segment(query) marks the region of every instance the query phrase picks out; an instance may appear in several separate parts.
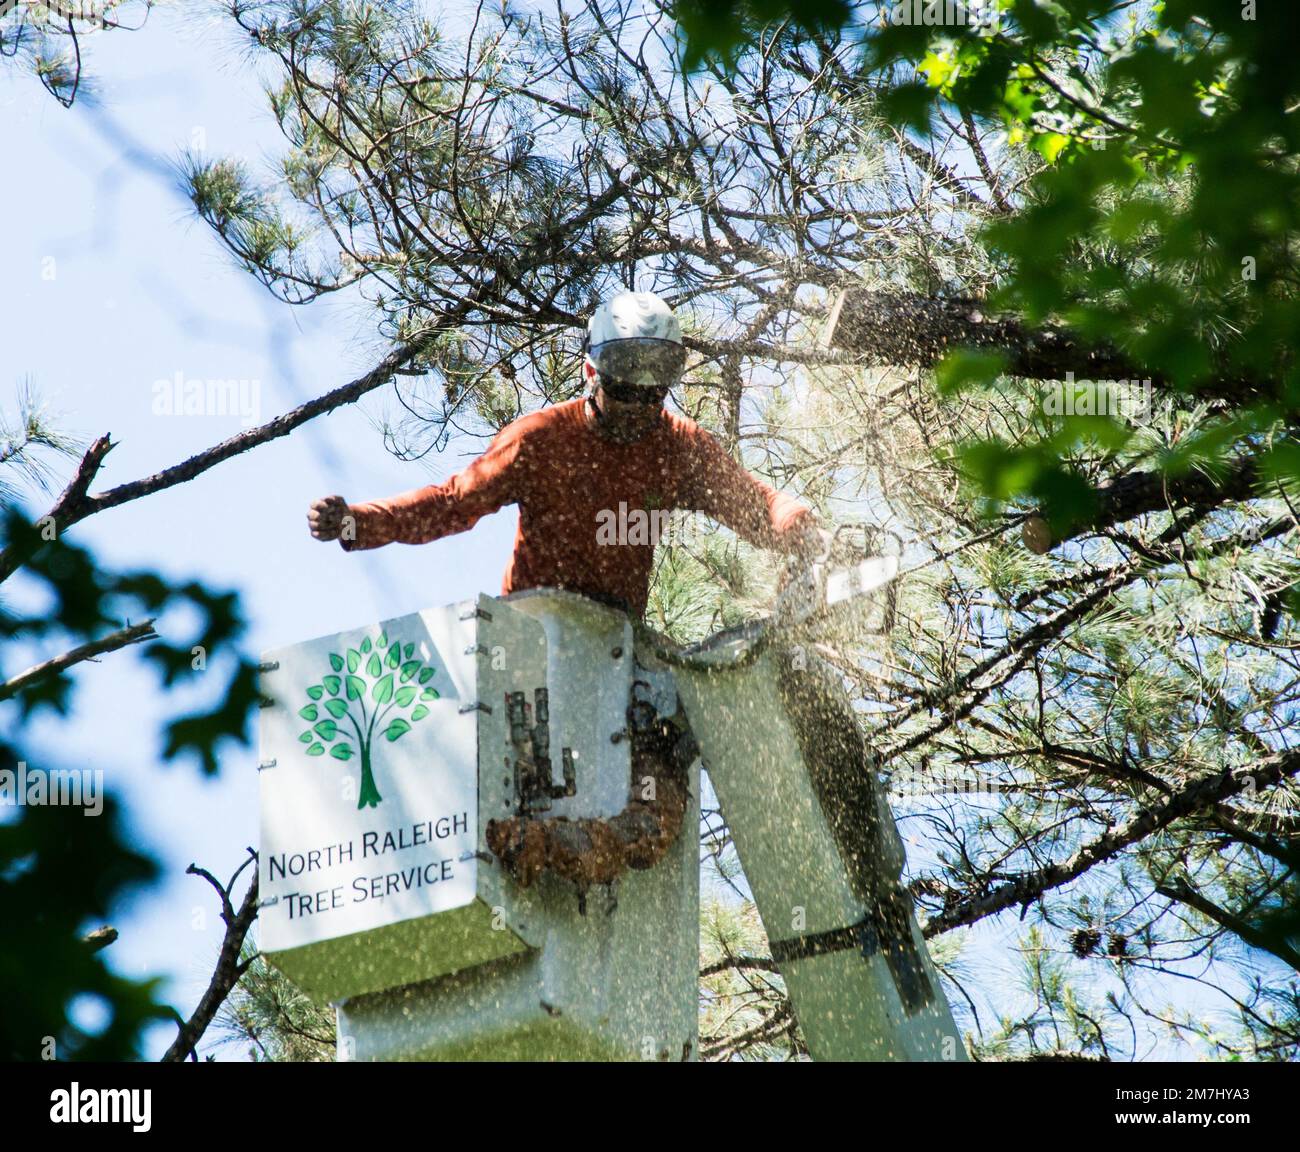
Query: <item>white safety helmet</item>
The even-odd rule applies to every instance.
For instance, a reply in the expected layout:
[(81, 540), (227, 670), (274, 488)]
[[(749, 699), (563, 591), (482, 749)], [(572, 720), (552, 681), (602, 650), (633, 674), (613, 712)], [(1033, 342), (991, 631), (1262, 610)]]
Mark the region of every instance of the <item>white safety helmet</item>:
[(670, 388), (680, 381), (686, 362), (686, 349), (682, 341), (680, 325), (669, 306), (654, 293), (622, 291), (598, 307), (590, 320), (584, 347), (587, 357), (601, 374), (619, 382), (653, 388)]

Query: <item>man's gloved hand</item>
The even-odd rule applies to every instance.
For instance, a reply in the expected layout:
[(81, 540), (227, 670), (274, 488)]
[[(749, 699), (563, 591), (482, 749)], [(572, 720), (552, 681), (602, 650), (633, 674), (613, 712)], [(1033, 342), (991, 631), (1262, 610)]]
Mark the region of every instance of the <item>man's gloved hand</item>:
[(829, 557), (833, 541), (833, 534), (808, 517), (804, 522), (802, 533), (798, 541), (791, 550), (791, 555), (797, 567), (806, 567), (817, 561), (825, 560)]
[(825, 560), (829, 555), (833, 540), (833, 534), (820, 526), (810, 518), (803, 520), (800, 537), (790, 549), (786, 563), (777, 585), (778, 596), (784, 594), (796, 578), (808, 572), (814, 563)]
[(316, 540), (329, 541), (338, 539), (343, 531), (345, 519), (350, 516), (349, 506), (342, 496), (332, 495), (312, 502), (307, 517), (311, 534)]

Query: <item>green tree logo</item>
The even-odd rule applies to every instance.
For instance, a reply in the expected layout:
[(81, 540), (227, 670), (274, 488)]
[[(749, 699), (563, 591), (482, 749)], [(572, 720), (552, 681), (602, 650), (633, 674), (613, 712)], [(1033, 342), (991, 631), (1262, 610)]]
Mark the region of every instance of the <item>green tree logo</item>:
[[(382, 801), (372, 773), (372, 744), (377, 731), (393, 743), (430, 712), (425, 702), (439, 697), (437, 690), (427, 684), (436, 670), (413, 657), (414, 643), (390, 642), (382, 632), (374, 645), (368, 636), (357, 649), (347, 649), (345, 655), (329, 653), (332, 672), (305, 690), (311, 701), (297, 714), (312, 725), (298, 736), (309, 756), (329, 755), (344, 762), (360, 754), (361, 782), (357, 808), (376, 807)], [(407, 716), (400, 713), (413, 705)]]

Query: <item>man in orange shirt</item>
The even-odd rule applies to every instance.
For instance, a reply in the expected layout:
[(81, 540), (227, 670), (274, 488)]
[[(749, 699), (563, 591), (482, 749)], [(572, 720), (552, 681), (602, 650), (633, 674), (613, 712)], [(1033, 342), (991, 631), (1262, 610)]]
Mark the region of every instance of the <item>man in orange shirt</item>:
[(338, 539), (345, 550), (369, 549), (393, 542), (420, 544), (472, 528), (479, 518), (513, 502), (521, 508), (513, 555), (503, 579), (502, 594), (530, 587), (566, 588), (642, 616), (646, 607), (656, 536), (622, 530), (628, 521), (674, 510), (703, 511), (751, 543), (808, 558), (827, 552), (829, 538), (809, 509), (748, 473), (706, 430), (662, 407), (671, 387), (680, 380), (687, 359), (678, 323), (668, 306), (655, 294), (622, 292), (597, 310), (589, 325), (583, 371), (589, 394), (524, 416), (500, 430), (485, 453), (443, 484), (429, 485), (386, 499), (350, 505), (339, 495), (314, 501), (307, 515), (312, 536), (323, 541)]

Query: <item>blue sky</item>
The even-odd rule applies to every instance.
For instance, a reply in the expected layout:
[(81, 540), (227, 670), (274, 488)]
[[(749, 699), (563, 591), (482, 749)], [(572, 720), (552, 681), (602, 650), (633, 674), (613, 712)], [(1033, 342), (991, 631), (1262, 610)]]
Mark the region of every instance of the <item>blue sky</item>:
[[(11, 179), (29, 189), (0, 219), (0, 244), (7, 255), (0, 329), (6, 354), (0, 406), (12, 415), (17, 387), (29, 378), (63, 430), (89, 439), (109, 432), (117, 442), (95, 486), (98, 490), (152, 473), (242, 430), (240, 417), (154, 415), (154, 383), (176, 377), (258, 381), (259, 423), (365, 372), (382, 353), (365, 310), (337, 297), (298, 309), (278, 301), (233, 262), (187, 204), (168, 168), (199, 137), (217, 155), (244, 155), (253, 165), (276, 153), (278, 135), (253, 72), (228, 49), (230, 36), (163, 8), (138, 32), (91, 36), (84, 46), (101, 99), (64, 109), (31, 76), (0, 68), (0, 103)], [(469, 437), (426, 463), (404, 465), (386, 452), (374, 423), (386, 401), (374, 396), (214, 469), (193, 482), (93, 517), (71, 535), (110, 567), (144, 567), (241, 591), (251, 653), (498, 589), (517, 521), (514, 508), (485, 519), (471, 534), (419, 548), (396, 547), (353, 556), (309, 538), (304, 517), (310, 499), (333, 492), (360, 500), (418, 486), (460, 469), (484, 444)], [(255, 748), (228, 750), (218, 778), (204, 781), (195, 767), (160, 763), (158, 734), (163, 719), (179, 710), (135, 654), (123, 651), (80, 669), (72, 719), (38, 723), (25, 745), (30, 757), (103, 772), (105, 786), (125, 800), (136, 838), (163, 861), (165, 879), (112, 918), (121, 935), (105, 956), (123, 974), (169, 976), (165, 996), (187, 1014), (205, 987), (222, 937), (215, 896), (203, 881), (184, 872), (190, 861), (228, 877), (258, 838)], [(166, 1025), (152, 1032), (146, 1056), (159, 1056), (175, 1033)], [(36, 495), (30, 506), (44, 510), (51, 498)]]

